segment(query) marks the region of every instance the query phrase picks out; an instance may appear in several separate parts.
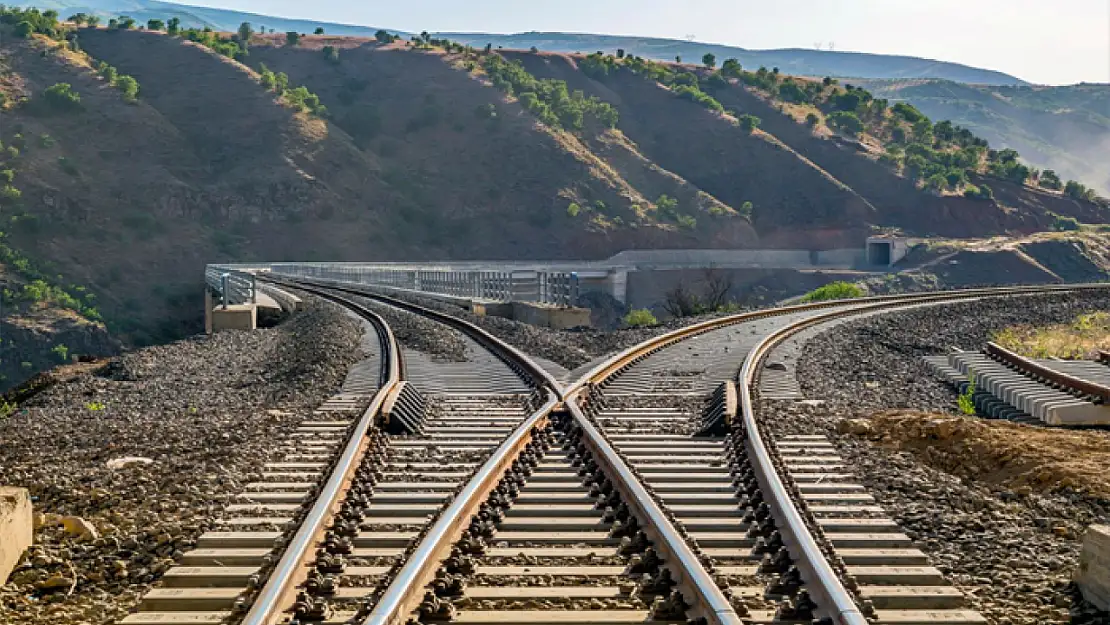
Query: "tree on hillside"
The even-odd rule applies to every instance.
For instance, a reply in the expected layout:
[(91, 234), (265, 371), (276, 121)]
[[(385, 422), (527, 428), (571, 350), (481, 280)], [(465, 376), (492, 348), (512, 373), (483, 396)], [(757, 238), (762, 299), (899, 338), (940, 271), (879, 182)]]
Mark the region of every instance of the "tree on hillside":
[(117, 28), (123, 30), (128, 30), (133, 28), (136, 23), (134, 19), (128, 16), (120, 16), (117, 24)]
[(28, 20), (24, 20), (15, 25), (14, 33), (17, 37), (26, 38), (30, 36), (34, 31), (34, 26)]
[(1039, 183), (1041, 187), (1054, 190), (1060, 190), (1063, 188), (1063, 184), (1057, 173), (1054, 170), (1048, 169), (1042, 172)]
[(837, 111), (826, 117), (826, 123), (829, 127), (843, 132), (854, 137), (858, 136), (864, 129), (864, 125), (858, 116), (854, 112), (841, 111)]
[(724, 76), (734, 78), (739, 78), (742, 71), (742, 67), (739, 61), (733, 57), (725, 60), (722, 65), (721, 72)]
[(624, 49), (617, 49), (616, 54), (616, 55), (618, 59), (622, 59), (624, 58), (626, 53)]
[(323, 27), (319, 27), (315, 28), (314, 33), (316, 35), (324, 35), (325, 31)]
[(379, 30), (375, 33), (375, 39), (381, 43), (388, 44), (392, 43), (395, 39), (394, 36), (387, 31), (383, 29)]
[(286, 34), (286, 45), (289, 46), (294, 47), (299, 44), (300, 36), (297, 32), (293, 31), (287, 31)]
[(705, 67), (711, 69), (716, 66), (716, 57), (711, 53), (706, 53), (702, 58), (702, 62)]
[(147, 23), (147, 29), (154, 31), (161, 31), (164, 29), (165, 25), (163, 21), (158, 19), (149, 19)]
[(1095, 191), (1078, 182), (1070, 179), (1065, 186), (1065, 194), (1074, 199), (1081, 200), (1092, 201), (1095, 197)]
[(168, 20), (167, 25), (167, 32), (172, 35), (177, 35), (180, 30), (180, 19), (177, 17), (173, 17)]
[(118, 28), (119, 27), (119, 23), (118, 19), (114, 18), (111, 18), (108, 23), (108, 29), (113, 30)]
[(682, 57), (677, 55), (675, 57), (675, 62), (681, 64), (682, 62)]
[(746, 132), (750, 134), (760, 125), (761, 121), (759, 117), (749, 114), (739, 115), (738, 122), (741, 128)]
[(98, 26), (101, 20), (100, 16), (93, 15), (89, 15), (85, 17), (85, 21), (86, 25), (90, 28), (94, 28)]
[(816, 127), (821, 121), (819, 116), (812, 112), (807, 115), (805, 122), (808, 126), (812, 127)]
[(73, 15), (67, 18), (67, 21), (71, 22), (79, 26), (83, 24), (88, 16), (85, 13), (81, 12)]
[(237, 31), (238, 39), (240, 47), (245, 51), (248, 49), (250, 39), (254, 32), (250, 23), (248, 22), (242, 22)]
[(335, 64), (339, 64), (339, 53), (337, 49), (333, 46), (328, 45), (323, 48), (323, 54), (326, 60), (331, 63)]

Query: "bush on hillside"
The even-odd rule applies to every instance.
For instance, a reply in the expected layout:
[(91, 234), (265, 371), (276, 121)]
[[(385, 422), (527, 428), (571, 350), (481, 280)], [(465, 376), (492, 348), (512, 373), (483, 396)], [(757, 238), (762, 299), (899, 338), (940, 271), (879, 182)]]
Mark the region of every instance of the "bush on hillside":
[(853, 112), (837, 111), (829, 115), (826, 119), (826, 123), (829, 127), (842, 132), (850, 136), (855, 137), (859, 136), (864, 131), (864, 124), (857, 114)]
[(801, 298), (801, 302), (817, 302), (864, 297), (865, 293), (861, 287), (853, 283), (838, 281), (827, 284), (812, 291)]
[(165, 28), (165, 24), (162, 20), (156, 19), (149, 19), (147, 23), (147, 29), (154, 31), (161, 31)]
[(756, 128), (758, 128), (762, 121), (759, 117), (749, 114), (745, 114), (738, 117), (738, 124), (747, 133), (753, 133)]
[(1056, 172), (1053, 170), (1043, 170), (1039, 179), (1039, 186), (1053, 190), (1059, 190), (1063, 189), (1063, 183)]
[(286, 32), (286, 46), (294, 47), (298, 45), (300, 40), (300, 34), (294, 31)]
[(57, 83), (43, 91), (43, 99), (48, 108), (56, 111), (65, 112), (69, 112), (80, 110), (81, 106), (81, 99), (79, 94), (72, 90), (70, 83)]
[(658, 325), (658, 319), (647, 309), (638, 309), (631, 311), (623, 317), (623, 322), (626, 327), (633, 328), (650, 327)]
[(322, 50), (325, 60), (329, 62), (334, 64), (338, 64), (340, 59), (338, 49), (333, 46), (324, 46), (323, 50)]
[(14, 31), (15, 36), (23, 38), (29, 37), (34, 31), (34, 26), (28, 21), (24, 20), (16, 24)]
[(702, 62), (705, 67), (711, 69), (716, 66), (716, 57), (711, 53), (706, 53), (702, 58)]
[(1076, 218), (1064, 216), (1048, 211), (1047, 215), (1053, 219), (1052, 228), (1054, 231), (1063, 232), (1077, 231), (1081, 228), (1080, 223)]
[(125, 100), (129, 102), (136, 102), (139, 89), (139, 85), (136, 79), (128, 75), (120, 75), (116, 80), (115, 85), (118, 90), (122, 93)]
[(696, 86), (684, 85), (680, 85), (674, 88), (674, 93), (678, 96), (696, 103), (714, 112), (724, 112), (724, 108), (719, 101), (702, 91)]
[(1096, 196), (1095, 191), (1078, 182), (1073, 180), (1069, 180), (1064, 187), (1065, 194), (1074, 199), (1086, 201), (1093, 201)]
[(316, 27), (314, 31), (315, 36), (316, 35), (324, 35), (326, 30), (322, 27)]
[(396, 39), (396, 37), (387, 31), (383, 29), (384, 30), (378, 30), (375, 34), (375, 38), (379, 43), (389, 44), (393, 43)]
[(171, 35), (177, 35), (180, 30), (180, 19), (176, 17), (172, 17), (167, 21), (166, 28), (167, 32)]
[(571, 130), (581, 130), (587, 117), (611, 128), (617, 125), (619, 115), (615, 108), (595, 97), (587, 97), (580, 89), (570, 92), (565, 81), (546, 79), (538, 79), (526, 71), (519, 61), (508, 62), (499, 55), (492, 54), (486, 57), (483, 66), (494, 86), (510, 95), (516, 95), (523, 106), (546, 125)]

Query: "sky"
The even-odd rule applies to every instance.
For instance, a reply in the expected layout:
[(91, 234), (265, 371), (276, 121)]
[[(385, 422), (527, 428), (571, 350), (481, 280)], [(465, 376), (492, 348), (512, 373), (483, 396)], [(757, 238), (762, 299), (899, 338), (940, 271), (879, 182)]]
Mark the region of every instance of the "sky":
[(747, 0), (474, 0), (467, 2), (456, 0), (316, 0), (310, 4), (299, 0), (178, 0), (182, 3), (248, 11), (264, 14), (390, 28), (414, 32), (488, 32), (559, 31), (683, 38), (693, 35), (697, 40), (755, 49), (835, 45), (835, 50), (908, 55), (947, 61), (1006, 72), (1028, 81), (1043, 84), (1070, 84), (1083, 81), (1110, 83), (1110, 0), (762, 0), (754, 3)]

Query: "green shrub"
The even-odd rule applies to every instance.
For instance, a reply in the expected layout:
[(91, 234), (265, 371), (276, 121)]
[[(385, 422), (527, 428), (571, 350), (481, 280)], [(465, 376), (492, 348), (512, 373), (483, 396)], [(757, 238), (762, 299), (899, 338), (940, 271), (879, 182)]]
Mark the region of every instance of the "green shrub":
[(129, 102), (136, 102), (139, 89), (139, 85), (137, 80), (129, 75), (120, 75), (116, 80), (115, 85), (119, 91), (123, 94), (124, 99)]
[(801, 302), (818, 302), (834, 300), (849, 299), (862, 297), (865, 294), (862, 288), (855, 284), (842, 281), (838, 281), (827, 284), (812, 291), (801, 298)]
[(508, 94), (517, 96), (522, 105), (546, 125), (571, 130), (578, 130), (582, 128), (586, 119), (590, 118), (607, 127), (616, 127), (619, 117), (615, 108), (595, 97), (588, 97), (580, 90), (570, 91), (565, 81), (549, 79), (538, 79), (526, 71), (519, 60), (509, 62), (497, 54), (489, 54), (482, 65), (494, 86)]
[(976, 392), (976, 383), (974, 370), (969, 371), (969, 383), (965, 390), (958, 398), (958, 407), (961, 413), (968, 416), (975, 416), (977, 412), (973, 399)]
[(629, 312), (623, 319), (624, 325), (631, 328), (650, 327), (658, 325), (658, 320), (649, 309), (637, 309)]
[(286, 46), (294, 47), (298, 45), (300, 40), (300, 34), (294, 31), (290, 31), (286, 33)]
[(69, 348), (63, 344), (58, 344), (52, 348), (51, 352), (57, 356), (61, 362), (65, 362), (68, 360)]
[(1080, 223), (1076, 218), (1064, 216), (1051, 212), (1046, 212), (1047, 216), (1053, 219), (1052, 225), (1052, 229), (1059, 232), (1078, 231), (1081, 227)]
[(105, 62), (100, 61), (97, 68), (99, 75), (103, 78), (110, 84), (114, 84), (118, 74), (117, 69)]
[(333, 46), (324, 46), (323, 53), (325, 60), (331, 63), (335, 64), (339, 64), (339, 54), (338, 49)]
[(750, 134), (761, 124), (761, 120), (759, 117), (749, 114), (745, 114), (738, 117), (739, 126), (746, 132)]
[(29, 37), (35, 30), (34, 26), (30, 22), (25, 20), (20, 22), (15, 26), (14, 31), (15, 36), (23, 38)]
[(44, 101), (49, 108), (58, 111), (75, 111), (81, 109), (81, 100), (80, 96), (77, 92), (73, 91), (71, 85), (67, 83), (56, 83), (44, 91), (43, 96)]
[(674, 88), (674, 93), (680, 97), (694, 102), (714, 112), (724, 112), (724, 107), (716, 99), (702, 91), (697, 86), (685, 85), (679, 85)]
[(676, 220), (677, 224), (684, 229), (691, 230), (695, 229), (697, 224), (696, 220), (693, 216), (687, 215), (679, 215)]
[(7, 205), (14, 204), (20, 201), (22, 194), (20, 190), (10, 185), (5, 185), (0, 188), (0, 203)]
[(567, 214), (571, 217), (577, 217), (581, 211), (581, 206), (575, 202), (571, 202), (567, 208)]

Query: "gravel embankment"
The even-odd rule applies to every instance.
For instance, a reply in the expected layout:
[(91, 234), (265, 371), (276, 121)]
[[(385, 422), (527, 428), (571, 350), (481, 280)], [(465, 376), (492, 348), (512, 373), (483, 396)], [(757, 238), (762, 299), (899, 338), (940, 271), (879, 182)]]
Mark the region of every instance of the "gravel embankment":
[[(1070, 581), (1077, 562), (1083, 528), (1092, 522), (1107, 522), (1110, 501), (1083, 495), (1071, 489), (1012, 489), (1005, 484), (939, 470), (938, 454), (886, 448), (854, 434), (836, 432), (836, 424), (845, 418), (866, 418), (880, 411), (906, 408), (953, 414), (957, 401), (952, 389), (933, 377), (919, 357), (943, 352), (951, 345), (975, 350), (995, 331), (1019, 323), (1049, 324), (1069, 321), (1077, 315), (1108, 307), (1110, 296), (1098, 292), (979, 301), (884, 315), (840, 326), (810, 341), (798, 367), (798, 377), (807, 398), (828, 400), (817, 407), (789, 402), (765, 402), (763, 412), (774, 416), (772, 428), (783, 433), (828, 432), (846, 460), (877, 499), (930, 555), (934, 563), (971, 597), (973, 605), (997, 625), (1083, 624), (1110, 623), (1110, 618), (1080, 599)], [(967, 451), (968, 461), (982, 465), (987, 461)], [(984, 472), (1005, 470), (1001, 467), (981, 467)]]
[(390, 297), (401, 299), (460, 318), (475, 324), (527, 354), (546, 358), (572, 370), (600, 357), (615, 353), (659, 335), (707, 320), (725, 315), (720, 313), (669, 320), (651, 328), (626, 328), (613, 331), (606, 331), (588, 328), (557, 330), (535, 326), (497, 316), (477, 316), (459, 307), (436, 300), (407, 294), (403, 295), (390, 293)]
[[(192, 547), (197, 536), (212, 527), (212, 519), (259, 467), (267, 451), (320, 402), (339, 388), (351, 364), (356, 361), (361, 328), (333, 305), (309, 302), (306, 310), (277, 328), (249, 332), (226, 332), (132, 352), (116, 359), (99, 372), (86, 374), (49, 389), (0, 422), (0, 482), (31, 489), (36, 514), (80, 517), (81, 521), (69, 520), (70, 528), (45, 526), (36, 531), (35, 544), (8, 584), (0, 587), (0, 622), (26, 625), (109, 624), (123, 616), (178, 555)], [(109, 469), (108, 461), (132, 455), (153, 461)]]
[(407, 311), (383, 304), (370, 298), (351, 296), (354, 300), (365, 305), (382, 317), (390, 327), (397, 340), (406, 348), (428, 354), (434, 359), (451, 362), (464, 362), (468, 361), (467, 350), (469, 341), (462, 333), (448, 326)]

